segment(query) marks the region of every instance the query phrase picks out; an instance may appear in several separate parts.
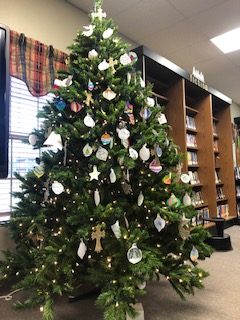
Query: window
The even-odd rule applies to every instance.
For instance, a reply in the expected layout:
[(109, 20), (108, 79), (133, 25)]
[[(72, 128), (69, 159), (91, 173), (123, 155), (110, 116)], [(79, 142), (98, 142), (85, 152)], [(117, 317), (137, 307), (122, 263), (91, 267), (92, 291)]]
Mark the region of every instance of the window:
[(29, 92), (25, 83), (17, 78), (11, 77), (10, 100), (10, 105), (9, 150), (9, 173), (7, 179), (0, 180), (0, 222), (8, 220), (13, 207), (18, 200), (14, 198), (11, 193), (20, 190), (20, 183), (14, 176), (14, 172), (24, 175), (36, 165), (35, 157), (39, 157), (39, 150), (34, 150), (31, 145), (22, 142), (23, 139), (28, 137), (33, 128), (39, 128), (41, 119), (38, 119), (36, 116), (39, 110), (45, 105), (47, 100), (51, 98), (50, 94), (46, 96), (37, 98), (32, 96)]

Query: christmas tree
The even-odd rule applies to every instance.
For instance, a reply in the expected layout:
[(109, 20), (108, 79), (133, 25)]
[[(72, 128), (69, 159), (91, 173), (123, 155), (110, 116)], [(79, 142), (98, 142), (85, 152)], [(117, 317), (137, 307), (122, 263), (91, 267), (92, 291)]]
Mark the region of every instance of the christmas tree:
[(166, 277), (180, 296), (194, 292), (194, 287), (203, 288), (202, 280), (208, 274), (198, 267), (197, 259), (203, 259), (212, 252), (204, 241), (209, 234), (200, 226), (194, 227), (191, 222), (197, 214), (191, 203), (191, 191), (189, 187), (189, 176), (181, 171), (181, 157), (176, 146), (168, 135), (169, 128), (162, 108), (152, 94), (152, 87), (144, 82), (136, 68), (137, 55), (118, 37), (116, 27), (103, 11), (101, 0), (96, 0), (94, 10), (90, 16), (91, 22), (76, 38), (70, 53), (67, 72), (59, 74), (55, 82), (54, 97), (38, 115), (44, 119), (42, 128), (31, 133), (28, 141), (37, 149), (41, 149), (41, 156), (35, 168), (24, 177), (17, 175), (21, 182), (22, 191), (15, 194), (19, 200), (9, 223), (17, 248), (16, 252), (6, 252), (6, 261), (1, 263), (1, 281), (14, 277), (16, 288), (30, 289), (30, 297), (17, 306), (26, 307), (40, 305), (44, 320), (53, 320), (54, 296), (70, 292), (84, 283), (91, 284), (101, 289), (97, 302), (104, 310), (104, 320), (126, 320), (126, 314), (134, 316), (134, 306), (138, 297), (144, 293), (146, 281)]

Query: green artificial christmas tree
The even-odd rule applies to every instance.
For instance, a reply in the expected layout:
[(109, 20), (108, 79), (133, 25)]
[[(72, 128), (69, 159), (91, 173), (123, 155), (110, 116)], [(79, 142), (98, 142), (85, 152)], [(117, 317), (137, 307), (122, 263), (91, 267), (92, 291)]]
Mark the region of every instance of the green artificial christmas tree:
[(10, 226), (17, 248), (16, 252), (6, 252), (6, 261), (1, 263), (1, 281), (14, 277), (17, 288), (30, 289), (30, 296), (25, 302), (19, 303), (18, 307), (42, 306), (43, 320), (53, 320), (54, 296), (69, 293), (84, 283), (91, 284), (101, 289), (97, 302), (104, 310), (104, 320), (126, 320), (126, 314), (134, 315), (133, 305), (144, 291), (146, 281), (166, 277), (180, 296), (193, 292), (194, 287), (203, 288), (202, 280), (208, 274), (197, 266), (197, 260), (210, 255), (211, 249), (203, 242), (209, 234), (200, 226), (194, 227), (190, 221), (197, 215), (191, 203), (188, 174), (181, 173), (181, 157), (176, 146), (168, 136), (168, 127), (163, 109), (152, 96), (150, 85), (146, 85), (134, 66), (138, 58), (118, 36), (116, 28), (112, 21), (107, 19), (101, 7), (101, 0), (96, 0), (90, 23), (77, 37), (71, 48), (67, 72), (59, 75), (54, 92), (55, 96), (44, 108), (40, 115), (44, 120), (42, 129), (31, 133), (28, 141), (36, 148), (41, 148), (41, 156), (35, 168), (24, 177), (20, 176), (22, 191), (15, 194), (20, 200), (11, 217)]

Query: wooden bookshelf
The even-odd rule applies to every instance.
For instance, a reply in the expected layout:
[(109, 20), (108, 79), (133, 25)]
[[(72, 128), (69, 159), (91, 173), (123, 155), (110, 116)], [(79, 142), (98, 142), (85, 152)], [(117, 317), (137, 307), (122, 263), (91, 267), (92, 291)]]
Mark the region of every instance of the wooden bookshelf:
[[(193, 83), (189, 74), (185, 71), (168, 60), (145, 47), (141, 46), (135, 50), (139, 57), (138, 66), (142, 72), (144, 80), (153, 84), (153, 90), (155, 95), (162, 101), (165, 106), (165, 112), (168, 122), (172, 128), (170, 134), (177, 145), (179, 145), (181, 151), (185, 156), (183, 161), (182, 172), (197, 172), (199, 179), (198, 184), (191, 184), (193, 191), (200, 192), (203, 200), (203, 204), (195, 206), (196, 210), (203, 208), (208, 208), (210, 217), (215, 217), (220, 213), (219, 208), (223, 208), (224, 213), (228, 205), (227, 218), (232, 217), (232, 219), (237, 217), (236, 206), (236, 199), (233, 158), (232, 155), (232, 132), (230, 112), (231, 99), (223, 95), (210, 87), (200, 87)], [(189, 152), (197, 153), (197, 163), (189, 163)], [(216, 183), (215, 176), (215, 169), (222, 180)], [(222, 199), (218, 199), (220, 189), (225, 197)], [(189, 135), (193, 135), (192, 140), (197, 142), (189, 144)], [(205, 227), (209, 227), (212, 223), (208, 223)]]

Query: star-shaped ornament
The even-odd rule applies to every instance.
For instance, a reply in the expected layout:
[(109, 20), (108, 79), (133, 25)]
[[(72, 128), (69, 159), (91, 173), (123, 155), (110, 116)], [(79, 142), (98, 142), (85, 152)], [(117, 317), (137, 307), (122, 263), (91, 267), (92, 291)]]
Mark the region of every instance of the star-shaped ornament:
[(114, 66), (118, 64), (118, 61), (113, 59), (111, 56), (108, 61), (109, 65), (109, 67), (111, 67), (113, 75), (116, 71)]
[(90, 93), (86, 91), (84, 92), (86, 96), (86, 98), (83, 102), (88, 106), (90, 106), (90, 103), (94, 104), (93, 103), (94, 101), (92, 97), (92, 93)]
[(97, 168), (98, 167), (94, 165), (93, 168), (93, 170), (90, 174), (89, 172), (90, 180), (90, 181), (94, 180), (98, 180), (98, 179), (100, 172), (98, 172)]

